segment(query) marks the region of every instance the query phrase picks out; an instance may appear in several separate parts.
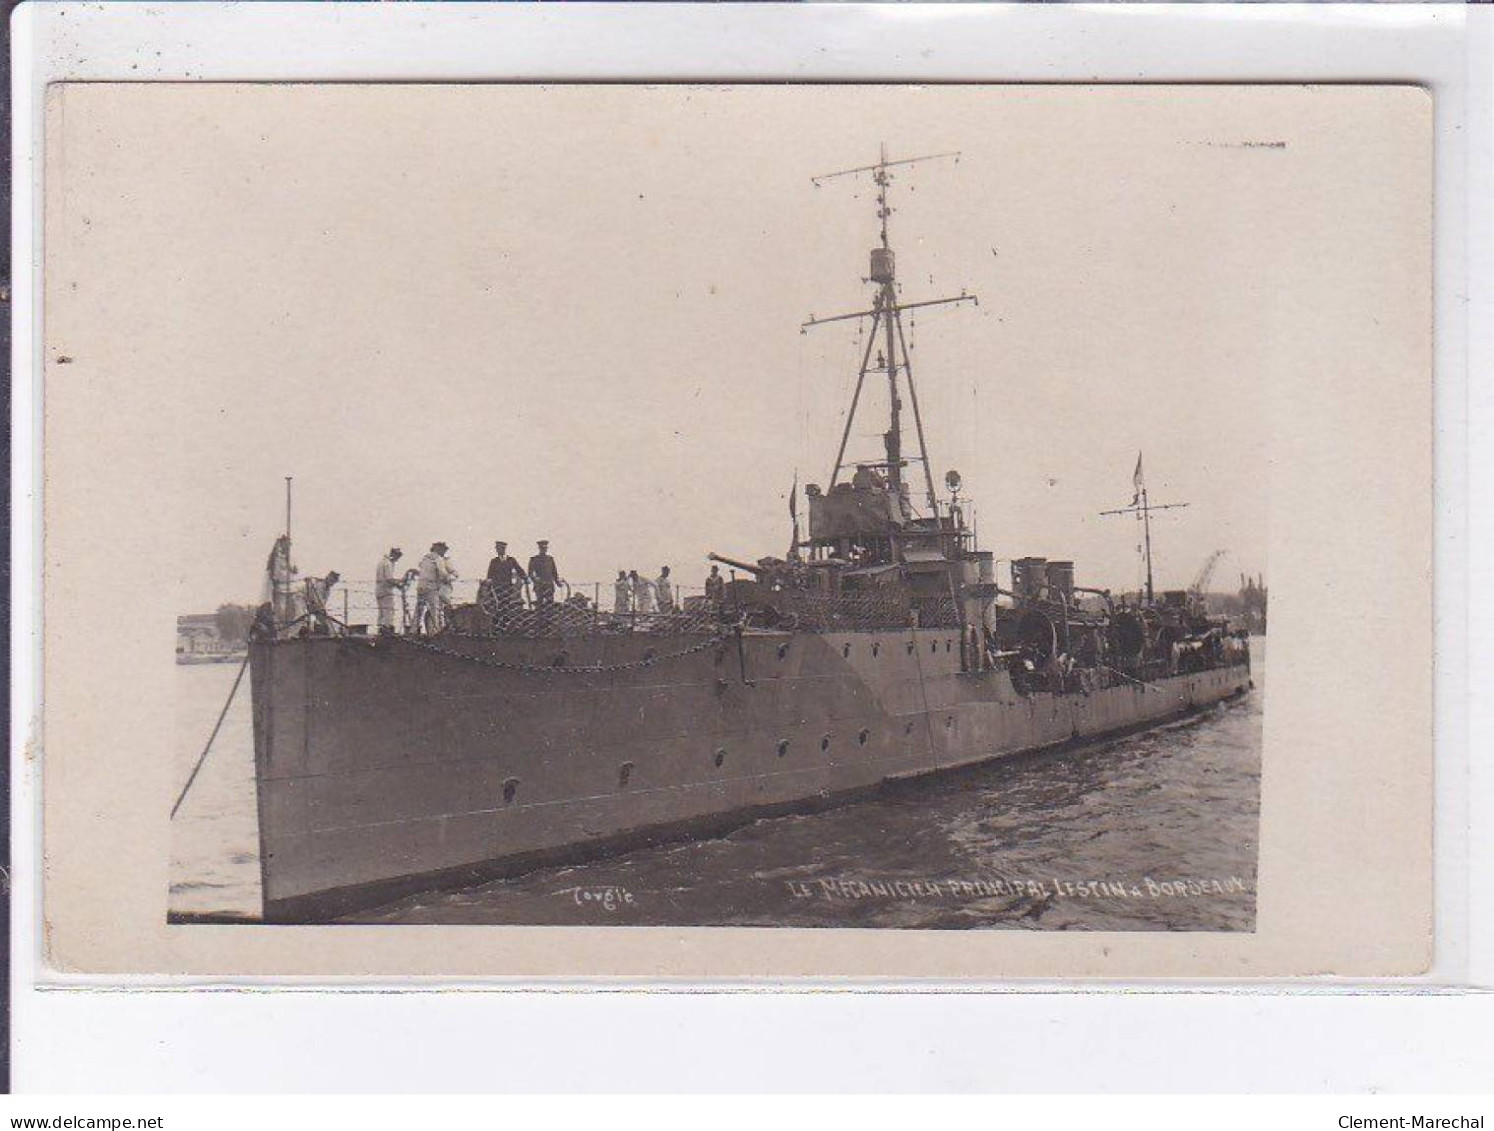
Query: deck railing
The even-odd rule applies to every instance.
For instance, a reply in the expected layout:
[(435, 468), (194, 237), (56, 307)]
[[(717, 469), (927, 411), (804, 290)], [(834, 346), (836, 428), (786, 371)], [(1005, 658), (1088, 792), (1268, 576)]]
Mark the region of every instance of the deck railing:
[[(621, 600), (611, 584), (573, 584), (559, 588), (551, 601), (538, 600), (532, 590), (499, 596), (484, 582), (456, 578), (442, 606), (439, 631), (537, 637), (637, 633), (668, 636), (719, 632), (723, 624), (770, 630), (825, 632), (919, 627), (958, 628), (958, 610), (952, 598), (942, 595), (912, 599), (901, 593), (867, 593), (832, 596), (796, 589), (756, 592), (749, 600), (728, 587), (723, 599), (713, 602), (700, 587), (671, 586), (669, 607), (661, 611), (655, 597), (643, 605), (631, 599)], [(327, 600), (327, 625), (306, 616), (303, 586), (295, 585), (289, 609), (276, 609), (281, 631), (293, 635), (306, 631), (372, 633), (378, 630), (378, 605), (373, 581), (338, 581)], [(393, 629), (398, 633), (433, 632), (436, 619), (423, 614), (414, 582), (394, 594)]]

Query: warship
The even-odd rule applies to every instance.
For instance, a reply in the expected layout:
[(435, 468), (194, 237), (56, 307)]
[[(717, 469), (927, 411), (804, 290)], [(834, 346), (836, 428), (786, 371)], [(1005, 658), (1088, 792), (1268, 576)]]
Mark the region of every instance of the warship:
[[(1150, 512), (1175, 504), (1150, 504), (1138, 460), (1132, 504), (1110, 513), (1134, 515), (1146, 532), (1146, 589), (1132, 600), (1077, 583), (1074, 563), (1031, 556), (1012, 559), (1000, 584), (993, 551), (979, 547), (955, 471), (937, 492), (904, 331), (904, 313), (918, 307), (976, 302), (975, 295), (902, 302), (887, 220), (894, 168), (951, 154), (888, 161), (885, 148), (876, 164), (826, 175), (868, 177), (874, 185), (881, 240), (869, 251), (868, 308), (803, 325), (858, 320), (869, 332), (827, 486), (796, 484), (790, 503), (794, 535), (787, 556), (741, 560), (705, 554), (728, 570), (718, 585), (659, 610), (605, 609), (582, 596), (536, 602), (486, 586), (434, 631), (374, 632), (327, 615), (309, 618), (279, 591), (262, 609), (249, 645), (263, 912), (266, 922), (326, 921), (418, 891), (463, 885), (657, 842), (710, 835), (760, 817), (836, 804), (902, 781), (1153, 726), (1249, 691), (1249, 640), (1184, 592), (1153, 593)], [(877, 460), (847, 462), (847, 446), (867, 383), (885, 381), (889, 411)], [(904, 451), (904, 397), (917, 449)], [(809, 523), (800, 537), (800, 495)]]

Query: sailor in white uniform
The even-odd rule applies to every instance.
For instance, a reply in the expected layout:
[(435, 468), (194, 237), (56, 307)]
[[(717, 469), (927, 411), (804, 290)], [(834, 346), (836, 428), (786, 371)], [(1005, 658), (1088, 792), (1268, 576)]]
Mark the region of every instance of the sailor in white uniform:
[(397, 572), (397, 563), (402, 556), (402, 549), (393, 546), (379, 562), (376, 570), (375, 593), (378, 612), (378, 628), (381, 635), (393, 634), (395, 624), (394, 615), (395, 593), (404, 586)]
[(449, 548), (446, 543), (439, 541), (432, 544), (430, 551), (423, 556), (417, 568), (417, 601), (416, 622), (418, 631), (427, 635), (439, 632), (445, 625), (446, 606), (450, 601), (451, 581), (456, 574), (446, 557)]

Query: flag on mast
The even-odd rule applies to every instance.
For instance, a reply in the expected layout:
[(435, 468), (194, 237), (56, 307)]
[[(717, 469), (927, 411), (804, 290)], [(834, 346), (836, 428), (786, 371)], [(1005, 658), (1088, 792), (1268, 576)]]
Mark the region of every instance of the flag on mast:
[(1144, 486), (1142, 456), (1138, 451), (1138, 457), (1133, 476), (1133, 483), (1134, 491), (1132, 503), (1131, 505), (1136, 506), (1139, 502), (1141, 492)]

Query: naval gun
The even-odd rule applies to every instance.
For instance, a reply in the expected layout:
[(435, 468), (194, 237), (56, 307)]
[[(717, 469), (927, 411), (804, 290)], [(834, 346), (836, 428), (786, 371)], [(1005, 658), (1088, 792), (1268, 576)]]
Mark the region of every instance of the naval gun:
[(707, 560), (740, 569), (751, 574), (755, 577), (759, 577), (768, 571), (769, 566), (758, 564), (751, 564), (711, 552), (707, 554)]
[(799, 590), (817, 588), (811, 572), (803, 562), (768, 556), (760, 559), (755, 564), (713, 553), (707, 555), (708, 560), (744, 571), (750, 576), (751, 581), (738, 581), (738, 585), (759, 585), (769, 592), (776, 592), (787, 589)]

